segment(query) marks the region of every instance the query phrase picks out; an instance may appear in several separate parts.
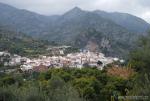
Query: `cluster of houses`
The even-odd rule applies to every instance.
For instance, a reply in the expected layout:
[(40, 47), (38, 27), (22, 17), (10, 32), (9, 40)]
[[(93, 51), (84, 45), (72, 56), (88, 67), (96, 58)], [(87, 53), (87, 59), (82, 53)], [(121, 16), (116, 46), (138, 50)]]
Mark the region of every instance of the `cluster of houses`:
[(125, 62), (122, 60), (117, 59), (119, 58), (105, 57), (104, 54), (100, 53), (91, 52), (87, 51), (88, 52), (81, 52), (68, 54), (65, 56), (39, 56), (39, 58), (29, 59), (26, 60), (26, 62), (24, 62), (24, 64), (20, 66), (22, 71), (26, 71), (31, 70), (39, 72), (43, 71), (47, 71), (50, 68), (63, 68), (67, 67), (72, 68), (82, 68), (86, 66), (92, 67), (96, 67), (101, 70), (108, 64), (113, 63), (115, 61)]
[(49, 47), (48, 46), (47, 51), (49, 51), (49, 53), (53, 55), (58, 55), (56, 56), (60, 55), (64, 55), (65, 54), (64, 51), (70, 48), (71, 48), (71, 46), (67, 46), (63, 45), (65, 46), (55, 46)]
[(0, 56), (7, 55), (9, 56), (9, 61), (5, 62), (4, 65), (7, 66), (11, 66), (20, 65), (20, 68), (23, 72), (28, 71), (34, 71), (39, 72), (46, 71), (50, 68), (63, 68), (67, 67), (72, 68), (82, 68), (87, 66), (92, 67), (96, 67), (101, 70), (108, 64), (113, 63), (115, 61), (125, 62), (123, 61), (125, 60), (120, 60), (117, 58), (109, 57), (105, 57), (105, 55), (101, 53), (95, 52), (85, 51), (83, 52), (71, 53), (64, 56), (44, 56), (42, 55), (37, 58), (32, 58), (32, 59), (24, 57), (22, 57), (18, 55), (11, 55), (10, 53), (4, 52), (0, 52)]
[(25, 61), (29, 58), (18, 56), (20, 55), (15, 54), (11, 54), (8, 52), (3, 51), (5, 52), (0, 52), (0, 61), (1, 65), (6, 66), (11, 66), (9, 67), (13, 66), (20, 65), (25, 62), (27, 62)]

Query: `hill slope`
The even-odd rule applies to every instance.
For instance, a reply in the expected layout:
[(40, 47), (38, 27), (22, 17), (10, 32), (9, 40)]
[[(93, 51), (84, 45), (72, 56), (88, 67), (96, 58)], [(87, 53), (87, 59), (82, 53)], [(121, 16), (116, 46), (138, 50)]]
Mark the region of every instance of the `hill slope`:
[(0, 51), (9, 51), (9, 52), (18, 54), (23, 55), (30, 55), (28, 54), (32, 55), (37, 52), (37, 53), (41, 50), (45, 49), (46, 45), (47, 44), (43, 42), (45, 41), (42, 41), (36, 40), (22, 33), (18, 32), (15, 31), (10, 29), (7, 27), (0, 26)]

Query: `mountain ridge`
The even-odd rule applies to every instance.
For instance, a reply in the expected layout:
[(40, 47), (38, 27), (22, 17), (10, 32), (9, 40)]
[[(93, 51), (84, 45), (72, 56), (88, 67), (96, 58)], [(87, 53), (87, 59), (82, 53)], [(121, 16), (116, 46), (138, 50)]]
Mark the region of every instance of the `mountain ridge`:
[[(120, 25), (126, 28), (130, 31), (133, 32), (140, 33), (148, 31), (149, 27), (150, 29), (150, 24), (141, 18), (138, 17), (127, 13), (113, 12), (109, 13), (104, 11), (97, 10), (95, 11), (94, 12), (105, 18), (109, 19), (113, 21), (119, 25)], [(133, 19), (132, 21), (129, 19)]]
[[(37, 36), (42, 33), (45, 32), (47, 35), (48, 33), (47, 26), (50, 25), (51, 27), (51, 23), (56, 23), (52, 20), (56, 20), (59, 19), (60, 16), (64, 16), (66, 13), (65, 13), (61, 15), (55, 15), (47, 16), (43, 15), (33, 12), (23, 9), (17, 9), (16, 7), (12, 7), (12, 6), (6, 4), (0, 3), (0, 5), (1, 11), (0, 9), (1, 17), (0, 24), (6, 23), (4, 24), (9, 25), (13, 27), (14, 27), (14, 25), (18, 27), (22, 32), (22, 30), (29, 35), (31, 34), (31, 37), (33, 33), (33, 37), (35, 33), (37, 33), (36, 37)], [(104, 12), (106, 11), (94, 10), (96, 11), (91, 11), (94, 15), (94, 13), (98, 14), (102, 17), (108, 20), (110, 20), (119, 25), (125, 28), (131, 32), (141, 33), (145, 33), (150, 27), (150, 24), (144, 20), (140, 18), (127, 13), (111, 12), (113, 13)], [(74, 12), (74, 16), (76, 15), (77, 17), (79, 13), (87, 12), (91, 12), (89, 11), (85, 11), (78, 7), (75, 7), (73, 8), (67, 12), (68, 13)], [(129, 16), (134, 19), (134, 16), (137, 21), (134, 20), (133, 22), (127, 21), (128, 18), (124, 19), (126, 20), (123, 19), (125, 15), (128, 16)], [(20, 26), (28, 26), (25, 24), (32, 25), (28, 28), (20, 28)], [(16, 16), (16, 19), (20, 20), (20, 22), (14, 22)], [(15, 17), (12, 19), (9, 17), (8, 16), (10, 15)], [(142, 24), (138, 26), (138, 20), (139, 20), (139, 24), (142, 23)], [(137, 23), (137, 25), (133, 25), (133, 23), (136, 23)], [(7, 23), (7, 20), (11, 20), (9, 21)], [(25, 22), (23, 25), (22, 22)], [(31, 27), (36, 26), (34, 28)], [(33, 31), (32, 29), (33, 29), (35, 30)], [(41, 31), (39, 30), (40, 28), (41, 30)], [(25, 16), (20, 16), (23, 15)], [(19, 19), (21, 18), (22, 20)], [(119, 22), (118, 20), (119, 17)], [(34, 23), (29, 23), (32, 22)], [(77, 12), (78, 14), (76, 14)], [(116, 17), (113, 17), (114, 16)], [(27, 30), (29, 31), (26, 31)]]

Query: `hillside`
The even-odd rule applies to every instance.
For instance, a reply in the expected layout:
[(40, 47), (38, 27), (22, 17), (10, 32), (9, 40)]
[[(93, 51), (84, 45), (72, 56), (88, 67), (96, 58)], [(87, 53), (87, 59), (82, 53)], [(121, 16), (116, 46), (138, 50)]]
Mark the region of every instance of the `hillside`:
[(32, 54), (42, 52), (43, 49), (45, 49), (47, 43), (44, 41), (36, 40), (20, 32), (16, 32), (16, 31), (9, 29), (11, 28), (0, 26), (0, 51), (8, 51), (12, 53), (14, 53), (22, 55), (34, 55)]

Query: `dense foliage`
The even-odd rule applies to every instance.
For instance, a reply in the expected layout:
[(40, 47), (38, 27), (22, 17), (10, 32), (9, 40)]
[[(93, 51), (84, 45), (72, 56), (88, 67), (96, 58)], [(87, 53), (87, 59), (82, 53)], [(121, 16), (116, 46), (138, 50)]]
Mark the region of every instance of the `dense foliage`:
[(142, 37), (139, 41), (138, 48), (132, 52), (131, 52), (129, 64), (131, 66), (137, 71), (138, 75), (135, 79), (135, 83), (134, 81), (135, 84), (134, 89), (133, 89), (131, 94), (138, 95), (142, 95), (150, 97), (150, 32), (148, 36), (146, 36)]
[(149, 73), (150, 69), (149, 65), (150, 67), (150, 32), (149, 35), (145, 37), (143, 37), (139, 40), (138, 44), (138, 48), (131, 53), (130, 58), (130, 63), (132, 66), (133, 67), (139, 72), (143, 72), (147, 73), (145, 72)]
[[(96, 68), (70, 69), (67, 68), (63, 69), (50, 69), (49, 71), (41, 73), (36, 73), (34, 72), (30, 74), (16, 74), (2, 75), (0, 81), (1, 88), (0, 93), (4, 96), (0, 96), (0, 99), (3, 99), (2, 101), (10, 101), (9, 99), (13, 99), (12, 98), (16, 101), (29, 101), (33, 100), (40, 101), (88, 101), (100, 101), (98, 100), (105, 101), (110, 101), (110, 99), (113, 94), (113, 92), (117, 92), (118, 95), (126, 95), (126, 93), (125, 89), (131, 89), (133, 85), (128, 85), (129, 82), (133, 80), (129, 78), (125, 79), (120, 77), (111, 76), (113, 77), (107, 75), (105, 71), (101, 71), (96, 69)], [(7, 99), (9, 100), (3, 100)]]

